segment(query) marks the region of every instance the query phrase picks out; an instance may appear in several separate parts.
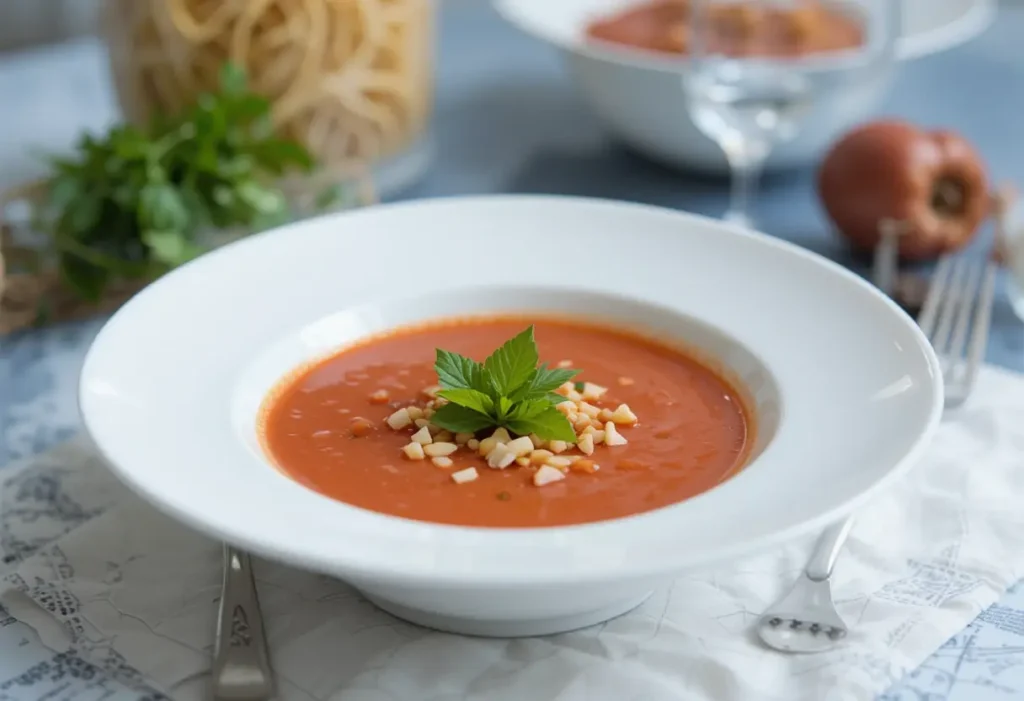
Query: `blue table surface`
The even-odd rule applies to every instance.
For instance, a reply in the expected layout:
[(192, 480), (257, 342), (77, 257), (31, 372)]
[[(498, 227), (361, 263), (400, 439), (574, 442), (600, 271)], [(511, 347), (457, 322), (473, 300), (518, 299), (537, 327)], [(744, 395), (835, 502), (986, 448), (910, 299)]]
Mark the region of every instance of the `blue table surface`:
[[(555, 51), (505, 25), (483, 1), (446, 0), (441, 21), (435, 129), (438, 156), (427, 178), (404, 196), (423, 197), (494, 193), (555, 193), (631, 200), (718, 216), (726, 206), (727, 184), (724, 180), (684, 175), (644, 161), (618, 145), (576, 95)], [(1024, 5), (1005, 3), (995, 24), (981, 37), (958, 49), (903, 64), (883, 114), (903, 117), (919, 123), (956, 129), (975, 143), (988, 162), (993, 179), (1024, 181), (1024, 49)], [(42, 451), (79, 430), (75, 400), (76, 379), (83, 354), (102, 319), (18, 334), (0, 341), (0, 464)], [(811, 169), (774, 175), (763, 182), (754, 213), (762, 229), (856, 268), (857, 264), (832, 234), (815, 200)], [(42, 64), (78, 76), (70, 97), (93, 106), (100, 104), (113, 115), (113, 102), (96, 43), (79, 42), (0, 62), (0, 93), (41, 88), (24, 81), (48, 79)], [(994, 309), (988, 361), (1024, 372), (1024, 325), (1015, 317), (1003, 294)], [(2, 124), (21, 126), (0, 139), (32, 142), (37, 130), (51, 127), (15, 113)], [(70, 110), (58, 132), (70, 134), (108, 118), (74, 120), (76, 111)], [(886, 699), (923, 698), (909, 681), (885, 695)], [(4, 71), (4, 63), (21, 66), (18, 71)], [(977, 244), (984, 247), (988, 233)]]

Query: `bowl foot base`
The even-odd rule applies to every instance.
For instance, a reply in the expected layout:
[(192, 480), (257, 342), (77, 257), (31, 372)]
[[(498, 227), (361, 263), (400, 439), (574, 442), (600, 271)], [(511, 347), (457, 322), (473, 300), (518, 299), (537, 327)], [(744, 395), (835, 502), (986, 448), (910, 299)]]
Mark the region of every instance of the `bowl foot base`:
[(394, 616), (420, 626), (446, 632), (472, 636), (505, 638), (542, 636), (566, 632), (602, 623), (631, 611), (647, 600), (653, 592), (646, 592), (641, 595), (618, 601), (594, 610), (560, 617), (531, 620), (494, 620), (458, 617), (412, 608), (362, 592), (371, 603)]

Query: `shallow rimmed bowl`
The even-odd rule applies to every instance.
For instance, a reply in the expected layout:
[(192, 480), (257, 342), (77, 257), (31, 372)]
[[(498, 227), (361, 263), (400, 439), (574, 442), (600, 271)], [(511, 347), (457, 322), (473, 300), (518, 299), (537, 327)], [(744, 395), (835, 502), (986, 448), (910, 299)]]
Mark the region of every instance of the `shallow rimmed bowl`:
[[(912, 319), (853, 273), (798, 247), (702, 217), (634, 204), (555, 197), (485, 197), (418, 201), (314, 219), (249, 238), (202, 257), (157, 281), (125, 305), (99, 333), (84, 363), (79, 396), (86, 427), (117, 475), (155, 506), (193, 527), (264, 556), (344, 578), (388, 610), (425, 625), (485, 635), (541, 634), (595, 623), (637, 605), (652, 588), (684, 571), (756, 552), (820, 528), (850, 511), (908, 469), (936, 425), (943, 400), (936, 358)], [(736, 476), (697, 498), (638, 516), (583, 526), (543, 529), (477, 529), (416, 522), (353, 508), (314, 493), (272, 468), (256, 441), (256, 410), (265, 391), (288, 370), (361, 336), (416, 319), (500, 310), (579, 313), (650, 328), (707, 351), (746, 386), (760, 416), (762, 438), (752, 462)]]
[[(585, 28), (592, 20), (638, 4), (643, 0), (494, 0), (495, 7), (505, 19), (531, 36), (560, 50), (583, 100), (620, 140), (653, 159), (678, 168), (723, 174), (729, 169), (721, 149), (698, 130), (691, 120), (681, 82), (686, 62), (675, 57), (586, 41)], [(892, 72), (881, 72), (876, 80), (848, 84), (812, 106), (795, 138), (774, 148), (768, 159), (767, 169), (786, 169), (815, 163), (829, 145), (850, 128), (878, 113), (886, 96)], [(896, 46), (899, 59), (906, 60), (953, 48), (980, 34), (993, 20), (997, 0), (904, 0), (903, 32)]]

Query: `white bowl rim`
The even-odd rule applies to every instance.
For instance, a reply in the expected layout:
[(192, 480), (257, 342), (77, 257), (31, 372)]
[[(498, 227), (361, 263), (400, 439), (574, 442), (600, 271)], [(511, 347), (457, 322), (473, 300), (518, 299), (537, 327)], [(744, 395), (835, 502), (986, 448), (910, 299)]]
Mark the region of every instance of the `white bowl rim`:
[[(436, 198), (398, 203), (308, 220), (249, 237), (197, 259), (152, 284), (127, 303), (103, 327), (86, 355), (79, 387), (79, 400), (86, 429), (118, 478), (159, 509), (197, 529), (265, 556), (316, 570), (365, 579), (384, 578), (412, 585), (426, 583), (456, 586), (526, 584), (534, 585), (563, 582), (624, 581), (673, 573), (750, 553), (814, 532), (850, 513), (903, 475), (917, 461), (937, 427), (942, 412), (943, 396), (938, 360), (920, 329), (897, 305), (852, 272), (835, 263), (791, 243), (699, 216), (647, 205), (598, 199), (536, 195), (504, 195), (496, 196)], [(386, 557), (370, 562), (339, 559), (337, 551), (303, 541), (283, 541), (271, 525), (255, 536), (243, 520), (197, 508), (194, 499), (170, 498), (152, 489), (144, 470), (121, 461), (123, 444), (118, 425), (102, 417), (103, 399), (93, 384), (95, 367), (121, 342), (122, 326), (145, 310), (150, 300), (206, 269), (260, 247), (270, 250), (292, 236), (363, 218), (378, 218), (454, 207), (511, 208), (584, 208), (599, 213), (614, 213), (712, 229), (735, 242), (782, 254), (826, 272), (868, 302), (891, 313), (888, 321), (899, 326), (920, 358), (927, 410), (914, 419), (913, 436), (904, 454), (875, 482), (818, 511), (816, 517), (712, 551), (671, 553), (672, 559), (662, 559), (668, 531), (652, 529), (654, 524), (672, 525), (672, 511), (707, 499), (716, 489), (668, 508), (619, 520), (547, 529), (483, 529), (431, 524), (372, 514), (380, 523), (389, 522), (406, 534), (443, 555), (453, 541), (459, 544), (459, 557), (483, 558), (457, 570), (440, 570), (431, 559), (404, 561)], [(663, 549), (656, 559), (633, 548), (647, 542), (608, 542), (601, 537), (623, 530), (645, 533)], [(306, 491), (305, 506), (337, 508), (339, 504), (280, 475), (275, 488)], [(550, 553), (578, 554), (580, 562), (566, 563), (564, 570), (549, 570), (529, 565), (533, 546), (549, 547), (550, 552), (538, 553), (537, 563), (561, 562)], [(510, 566), (493, 552), (506, 547), (518, 548)], [(234, 514), (247, 512), (244, 506), (230, 506)]]
[[(581, 32), (577, 32), (571, 40), (550, 32), (545, 31), (522, 12), (521, 0), (493, 0), (493, 5), (500, 16), (526, 34), (559, 48), (568, 53), (598, 61), (638, 69), (666, 73), (679, 74), (685, 71), (686, 60), (637, 49), (584, 41)], [(898, 38), (896, 44), (896, 57), (900, 60), (910, 60), (945, 50), (966, 42), (981, 34), (991, 23), (996, 13), (996, 0), (975, 0), (969, 10), (954, 21), (933, 29), (911, 34)]]

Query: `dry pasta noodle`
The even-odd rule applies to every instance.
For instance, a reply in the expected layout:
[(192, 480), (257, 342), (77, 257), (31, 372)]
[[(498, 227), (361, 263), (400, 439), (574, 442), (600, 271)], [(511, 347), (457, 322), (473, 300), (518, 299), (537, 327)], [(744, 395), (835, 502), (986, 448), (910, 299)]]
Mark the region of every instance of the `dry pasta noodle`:
[(423, 132), (431, 105), (432, 4), (430, 0), (107, 0), (104, 24), (109, 38), (113, 76), (125, 118), (143, 123), (155, 113), (179, 111), (201, 93), (215, 88), (222, 65), (230, 61), (244, 69), (254, 90), (270, 98), (274, 122), (280, 133), (304, 143), (332, 170), (355, 171), (401, 150)]

